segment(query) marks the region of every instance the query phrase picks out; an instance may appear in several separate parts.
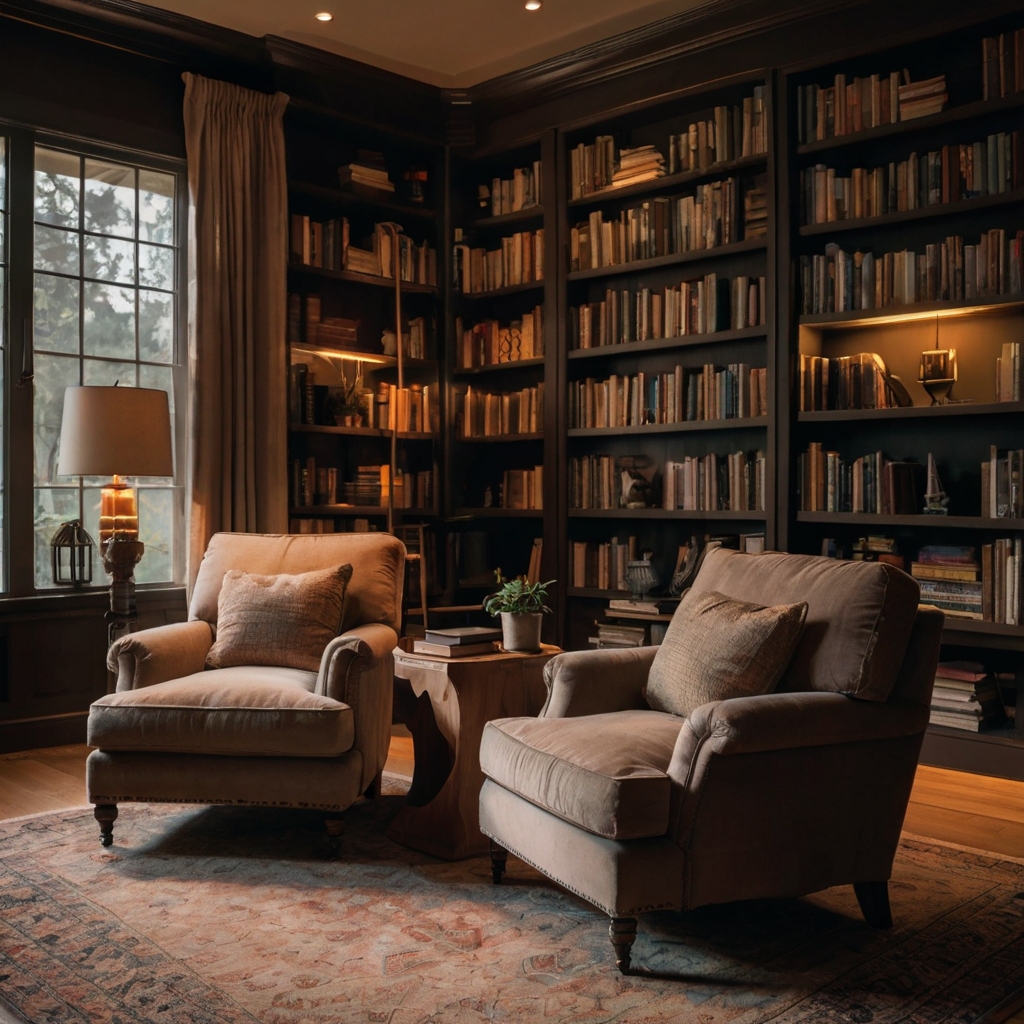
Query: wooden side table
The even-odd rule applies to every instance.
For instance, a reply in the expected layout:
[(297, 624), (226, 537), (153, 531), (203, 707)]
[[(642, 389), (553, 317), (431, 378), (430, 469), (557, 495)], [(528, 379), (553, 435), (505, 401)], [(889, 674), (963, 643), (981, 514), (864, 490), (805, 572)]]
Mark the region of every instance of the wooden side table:
[(396, 713), (412, 731), (415, 757), (414, 777), (407, 799), (388, 831), (389, 837), (398, 843), (444, 859), (454, 860), (486, 852), (489, 843), (479, 830), (478, 798), (484, 779), (479, 763), (479, 751), (484, 725), (491, 719), (539, 713), (543, 666), (561, 649), (546, 644), (538, 654), (501, 653), (454, 659), (415, 654), (400, 647), (395, 650)]

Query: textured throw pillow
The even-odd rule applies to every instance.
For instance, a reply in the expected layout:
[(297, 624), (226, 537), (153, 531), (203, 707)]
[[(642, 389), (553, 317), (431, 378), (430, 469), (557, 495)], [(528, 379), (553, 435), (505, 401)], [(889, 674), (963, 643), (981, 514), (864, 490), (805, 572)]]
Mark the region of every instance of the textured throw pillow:
[(776, 686), (794, 653), (802, 631), (808, 607), (805, 602), (768, 607), (734, 600), (716, 592), (694, 594), (691, 590), (682, 600), (671, 621), (650, 669), (645, 697), (652, 709), (687, 717), (698, 707), (708, 702), (767, 693)]
[(216, 639), (206, 659), (206, 668), (225, 668), (234, 666), (261, 665), (293, 668), (317, 672), (326, 645), (339, 633), (343, 615), (346, 589), (352, 574), (352, 565), (346, 565), (294, 575), (259, 575), (233, 569), (225, 573), (219, 597)]

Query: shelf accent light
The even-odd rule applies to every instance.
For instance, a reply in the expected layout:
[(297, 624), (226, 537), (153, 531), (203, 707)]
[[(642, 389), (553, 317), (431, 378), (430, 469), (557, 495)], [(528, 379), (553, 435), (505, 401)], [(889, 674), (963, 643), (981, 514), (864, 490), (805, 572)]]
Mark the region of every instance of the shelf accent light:
[(314, 16), (317, 21), (324, 22), (324, 23), (329, 22), (333, 20), (333, 14), (327, 11), (317, 12)]

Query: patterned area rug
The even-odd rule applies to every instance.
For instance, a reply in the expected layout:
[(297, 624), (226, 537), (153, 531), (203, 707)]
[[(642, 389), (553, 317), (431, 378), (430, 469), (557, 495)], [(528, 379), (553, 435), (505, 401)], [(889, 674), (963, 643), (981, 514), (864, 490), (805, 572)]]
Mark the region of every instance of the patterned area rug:
[(698, 1024), (970, 1022), (1005, 1018), (1024, 985), (1024, 864), (914, 839), (903, 842), (891, 887), (896, 928), (887, 933), (867, 928), (847, 887), (800, 900), (753, 902), (643, 918), (633, 961), (670, 977), (621, 977), (615, 969), (604, 917), (510, 857), (508, 884), (492, 886), (486, 857), (449, 865), (395, 846), (384, 834), (401, 798), (387, 797), (349, 809), (340, 858), (331, 860), (320, 815), (292, 811), (125, 805), (115, 826), (115, 847), (102, 850), (90, 810), (74, 809), (0, 824), (0, 1006), (32, 1024), (94, 1021), (148, 1024), (283, 1024), (547, 1021)]

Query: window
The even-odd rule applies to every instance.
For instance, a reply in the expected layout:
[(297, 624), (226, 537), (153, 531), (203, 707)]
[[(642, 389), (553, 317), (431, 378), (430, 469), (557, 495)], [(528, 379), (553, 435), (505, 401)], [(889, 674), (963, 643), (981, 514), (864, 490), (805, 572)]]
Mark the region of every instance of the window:
[[(97, 478), (62, 478), (56, 473), (64, 389), (72, 384), (138, 386), (167, 390), (174, 417), (178, 255), (175, 175), (133, 164), (109, 161), (45, 146), (36, 146), (34, 176), (34, 409), (35, 587), (51, 586), (49, 541), (58, 523), (79, 517), (93, 538), (98, 537), (99, 487), (107, 481)], [(181, 546), (177, 533), (183, 497), (175, 481), (139, 480), (140, 532), (147, 551), (136, 571), (137, 583), (180, 580)]]

